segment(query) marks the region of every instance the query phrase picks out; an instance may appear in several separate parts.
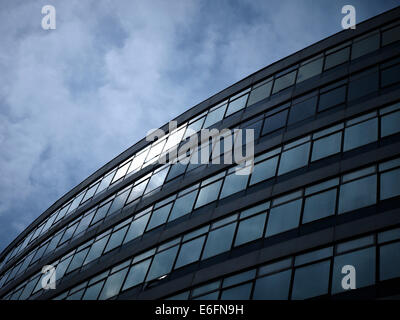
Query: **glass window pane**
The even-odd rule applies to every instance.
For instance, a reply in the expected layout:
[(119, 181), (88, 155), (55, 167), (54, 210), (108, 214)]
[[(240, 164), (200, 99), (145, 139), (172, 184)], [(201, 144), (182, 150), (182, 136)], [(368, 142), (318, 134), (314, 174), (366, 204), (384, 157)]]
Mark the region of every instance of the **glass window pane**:
[(350, 211), (363, 207), (375, 204), (376, 202), (376, 174), (368, 177), (364, 178), (342, 185), (340, 189), (339, 206), (339, 213)]
[(106, 248), (105, 251), (106, 252), (110, 251), (121, 245), (126, 233), (128, 226), (125, 226), (125, 227), (111, 234), (111, 236)]
[(392, 134), (400, 132), (400, 112), (396, 112), (388, 115), (383, 116), (381, 120), (381, 136), (384, 137), (388, 136)]
[(330, 261), (325, 261), (318, 263), (296, 269), (294, 278), (292, 294), (292, 299), (295, 300), (311, 298), (316, 296), (323, 295), (328, 293), (328, 289), (330, 268)]
[(397, 169), (381, 174), (380, 196), (381, 200), (383, 200), (396, 196), (400, 195), (400, 169)]
[(350, 51), (350, 47), (346, 47), (346, 48), (339, 50), (331, 54), (326, 56), (325, 63), (325, 70), (326, 70), (333, 67), (343, 63), (349, 60)]
[(235, 230), (236, 228), (236, 223), (233, 223), (210, 232), (208, 236), (203, 255), (201, 259), (206, 259), (210, 257), (227, 251), (231, 248)]
[(220, 199), (224, 198), (230, 195), (245, 189), (247, 185), (247, 183), (249, 176), (247, 175), (238, 175), (234, 173), (227, 176), (226, 176), (223, 187), (221, 193)]
[(378, 137), (378, 120), (375, 118), (369, 120), (345, 129), (344, 144), (344, 152), (361, 146), (376, 141)]
[(113, 201), (109, 211), (110, 215), (123, 207), (129, 194), (129, 191), (127, 191), (115, 197), (114, 201)]
[(98, 296), (103, 285), (104, 281), (102, 281), (98, 283), (87, 288), (84, 295), (83, 296), (82, 300), (97, 300)]
[(253, 297), (254, 300), (288, 300), (289, 291), (291, 276), (291, 270), (287, 270), (285, 271), (261, 278), (256, 281)]
[(342, 268), (346, 265), (350, 265), (355, 267), (356, 273), (356, 288), (359, 288), (374, 284), (375, 282), (375, 247), (365, 249), (338, 256), (335, 257), (333, 270), (332, 289), (333, 294), (345, 291), (342, 287), (341, 283), (344, 276), (342, 272)]
[(77, 228), (74, 234), (75, 236), (79, 234), (81, 232), (87, 229), (95, 213), (94, 209), (93, 211), (81, 219)]
[(111, 201), (106, 204), (98, 208), (91, 224), (92, 225), (101, 220), (106, 216), (110, 207), (112, 202)]
[(129, 268), (126, 268), (122, 270), (109, 276), (106, 281), (104, 285), (103, 289), (99, 298), (100, 300), (104, 300), (112, 297), (118, 294), (119, 293), (126, 274), (128, 269)]
[(398, 65), (397, 65), (387, 69), (381, 71), (381, 86), (384, 87), (394, 84), (400, 81), (399, 75), (400, 71), (400, 64)]
[(162, 224), (166, 223), (169, 213), (173, 203), (171, 201), (171, 203), (165, 206), (153, 211), (150, 221), (148, 225), (147, 230), (150, 230)]
[(166, 168), (162, 170), (152, 175), (152, 176), (150, 179), (146, 189), (146, 193), (147, 193), (159, 187), (163, 184), (169, 168)]
[(388, 45), (389, 44), (400, 40), (400, 26), (397, 26), (382, 33), (382, 46)]
[(223, 119), (224, 115), (227, 105), (223, 105), (225, 106), (220, 107), (217, 109), (212, 111), (207, 115), (203, 128), (207, 128)]
[(310, 147), (310, 143), (306, 143), (302, 145), (289, 150), (282, 153), (279, 168), (278, 175), (281, 175), (307, 165), (309, 156)]
[(56, 272), (56, 277), (57, 281), (61, 279), (64, 275), (71, 260), (72, 260), (72, 256), (69, 257), (65, 259), (57, 265)]
[(266, 217), (266, 212), (240, 222), (239, 225), (235, 241), (235, 247), (240, 245), (254, 240), (262, 237), (263, 235), (264, 228)]
[(246, 102), (247, 100), (248, 94), (245, 95), (229, 103), (227, 111), (225, 117), (226, 117), (242, 109), (246, 106)]
[(348, 100), (351, 101), (357, 99), (361, 97), (377, 91), (379, 86), (379, 74), (376, 72), (371, 73), (368, 69), (367, 73), (369, 73), (369, 74), (357, 79), (352, 81), (349, 83)]
[(129, 196), (127, 203), (129, 203), (133, 201), (142, 196), (148, 181), (149, 180), (146, 180), (133, 187)]
[(198, 238), (188, 242), (184, 243), (181, 247), (177, 261), (175, 267), (176, 268), (186, 265), (199, 260), (202, 248), (203, 248), (204, 240), (205, 240), (205, 236)]
[(172, 165), (170, 170), (169, 172), (166, 180), (168, 181), (177, 177), (181, 175), (185, 172), (187, 165), (185, 164), (177, 163)]
[(272, 85), (272, 81), (269, 81), (269, 82), (256, 88), (252, 90), (249, 97), (248, 106), (249, 106), (258, 102), (268, 97), (269, 97), (271, 91)]
[(264, 135), (272, 132), (285, 126), (288, 112), (288, 109), (285, 110), (269, 117), (265, 119), (263, 129), (262, 131), (262, 135)]
[(194, 202), (197, 194), (197, 190), (190, 193), (189, 193), (182, 197), (178, 198), (175, 202), (170, 216), (169, 221), (171, 221), (187, 214), (191, 212), (193, 207)]
[(147, 271), (149, 267), (151, 259), (146, 260), (132, 266), (129, 272), (123, 288), (123, 290), (125, 290), (135, 286), (143, 282), (147, 273)]
[(337, 105), (340, 104), (344, 103), (346, 99), (346, 86), (342, 86), (333, 90), (320, 94), (318, 109), (319, 112), (328, 109)]
[(147, 277), (147, 281), (150, 281), (159, 277), (167, 274), (171, 271), (179, 246), (175, 246), (160, 253), (156, 254), (151, 265), (149, 273)]
[(127, 233), (124, 243), (126, 243), (138, 237), (143, 234), (150, 216), (150, 214), (147, 214), (143, 216), (139, 218), (138, 218), (132, 222)]
[(219, 291), (215, 291), (217, 292), (210, 293), (202, 296), (200, 296), (192, 300), (216, 300), (218, 299)]
[(101, 256), (104, 248), (107, 243), (109, 236), (109, 235), (93, 243), (87, 256), (85, 260), (84, 264), (87, 264)]
[(268, 237), (298, 227), (299, 223), (301, 207), (302, 203), (302, 199), (298, 199), (298, 200), (287, 203), (271, 209), (268, 219), (267, 226), (266, 236)]
[(340, 152), (341, 150), (341, 144), (342, 134), (343, 133), (339, 132), (338, 133), (319, 139), (313, 142), (312, 155), (311, 161), (315, 161), (329, 156)]
[(296, 104), (291, 107), (290, 112), (288, 123), (288, 124), (292, 124), (314, 116), (314, 115), (316, 111), (317, 100), (318, 96), (316, 96), (312, 98)]
[(250, 185), (252, 185), (275, 176), (278, 162), (278, 156), (273, 158), (272, 158), (262, 162), (256, 164), (254, 167), (251, 177), (250, 181)]
[(376, 34), (370, 37), (364, 39), (357, 42), (354, 42), (352, 46), (352, 60), (379, 49), (380, 43), (380, 37), (379, 33), (376, 33)]
[(322, 72), (323, 58), (320, 58), (303, 66), (299, 68), (299, 72), (297, 78), (297, 83), (308, 79), (321, 73)]
[(306, 197), (303, 216), (303, 223), (307, 223), (316, 220), (335, 214), (335, 209), (337, 190), (333, 189), (307, 198)]
[(222, 180), (218, 181), (200, 189), (200, 190), (196, 203), (195, 208), (196, 208), (200, 207), (217, 199), (218, 198), (220, 187), (221, 189)]
[(296, 73), (296, 71), (293, 71), (275, 80), (273, 90), (273, 94), (274, 94), (284, 89), (293, 85), (295, 81)]
[(77, 253), (76, 252), (72, 260), (70, 266), (69, 264), (68, 271), (66, 272), (70, 272), (81, 267), (89, 250), (89, 248), (87, 248), (81, 251)]
[(252, 283), (249, 283), (242, 285), (229, 289), (222, 291), (221, 300), (249, 300), (252, 287)]
[(380, 281), (384, 280), (400, 277), (400, 242), (390, 244), (386, 245), (380, 247)]

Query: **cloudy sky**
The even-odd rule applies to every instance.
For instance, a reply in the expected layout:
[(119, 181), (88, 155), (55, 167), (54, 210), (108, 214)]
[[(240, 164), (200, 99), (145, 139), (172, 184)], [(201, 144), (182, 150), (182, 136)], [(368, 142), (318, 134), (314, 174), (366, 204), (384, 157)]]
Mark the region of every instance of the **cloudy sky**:
[[(399, 5), (397, 0), (342, 0), (211, 0), (207, 1), (173, 0), (117, 0), (48, 0), (42, 1), (2, 0), (0, 5), (0, 251), (50, 205), (93, 172), (143, 137), (148, 130), (160, 126), (189, 108), (253, 72), (277, 60), (341, 30), (341, 6), (352, 3), (357, 11), (357, 23)], [(41, 27), (41, 8), (49, 3), (56, 8), (57, 28), (45, 31)]]

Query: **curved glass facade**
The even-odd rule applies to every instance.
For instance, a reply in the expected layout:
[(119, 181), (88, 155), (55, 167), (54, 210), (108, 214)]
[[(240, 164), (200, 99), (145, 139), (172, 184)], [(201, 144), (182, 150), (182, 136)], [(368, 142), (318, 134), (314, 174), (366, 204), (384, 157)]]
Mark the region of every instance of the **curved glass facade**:
[[(398, 294), (394, 289), (400, 268), (399, 243), (400, 165), (400, 9), (395, 9), (358, 25), (357, 29), (340, 32), (255, 73), (189, 110), (177, 118), (177, 127), (152, 143), (142, 140), (99, 170), (54, 204), (20, 235), (0, 256), (0, 298), (14, 300), (37, 299), (264, 299), (352, 298), (361, 295), (377, 298)], [(253, 129), (255, 158), (251, 175), (236, 175), (243, 166), (235, 164), (215, 164), (210, 161), (220, 155), (223, 146), (199, 139), (199, 150), (209, 148), (209, 164), (159, 163), (160, 159), (173, 149), (181, 146), (204, 128)], [(357, 289), (345, 292), (341, 285), (344, 265), (353, 265), (357, 273)], [(43, 265), (54, 265), (57, 281), (55, 290), (42, 290)], [(243, 138), (236, 133), (233, 137), (236, 141)]]

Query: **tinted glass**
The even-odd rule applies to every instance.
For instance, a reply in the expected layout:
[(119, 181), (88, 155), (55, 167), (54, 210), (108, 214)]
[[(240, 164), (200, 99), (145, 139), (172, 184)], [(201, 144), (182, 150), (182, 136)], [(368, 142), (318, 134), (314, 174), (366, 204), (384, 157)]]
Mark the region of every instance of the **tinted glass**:
[(396, 242), (391, 244), (380, 247), (380, 280), (385, 280), (400, 277), (400, 242)]
[(344, 151), (347, 151), (369, 143), (376, 141), (378, 137), (378, 120), (375, 118), (361, 123), (345, 129), (344, 144)]
[(340, 152), (341, 150), (341, 144), (342, 134), (343, 133), (339, 132), (338, 133), (319, 139), (313, 142), (312, 155), (311, 161), (315, 161), (329, 156)]
[(220, 187), (221, 189), (222, 180), (221, 180), (202, 188), (199, 193), (198, 199), (197, 199), (195, 207), (197, 208), (201, 206), (211, 202), (217, 199), (218, 198)]
[(231, 249), (234, 234), (236, 226), (236, 223), (234, 223), (210, 232), (208, 236), (204, 251), (202, 258), (203, 259), (216, 255)]
[(400, 195), (400, 169), (397, 169), (381, 174), (380, 195), (381, 200), (383, 200), (396, 196)]
[(226, 177), (224, 183), (221, 193), (220, 199), (221, 197), (221, 199), (235, 193), (245, 189), (247, 184), (248, 179), (249, 175), (238, 175), (234, 173)]
[(399, 77), (400, 69), (400, 65), (399, 65), (389, 68), (382, 71), (381, 83), (382, 87), (385, 87), (396, 83), (400, 81)]
[(284, 232), (297, 227), (299, 224), (300, 214), (302, 201), (300, 198), (299, 200), (293, 201), (271, 209), (268, 220), (267, 227), (266, 236), (268, 237), (279, 233)]
[(275, 80), (274, 86), (273, 89), (273, 93), (275, 93), (284, 89), (294, 84), (296, 75), (296, 71), (293, 71)]
[(339, 206), (339, 213), (341, 213), (354, 210), (365, 206), (372, 205), (376, 203), (376, 174), (368, 177), (364, 178), (342, 185), (340, 189)]
[(316, 195), (306, 198), (305, 203), (303, 217), (303, 223), (305, 223), (320, 219), (335, 214), (336, 195), (337, 193), (336, 189), (331, 189), (333, 190), (326, 191)]
[(390, 29), (382, 33), (382, 46), (388, 45), (389, 44), (400, 40), (400, 26), (397, 26), (397, 27)]
[(178, 250), (178, 246), (174, 247), (166, 250), (160, 253), (156, 254), (151, 265), (148, 276), (147, 277), (147, 281), (149, 281), (169, 273), (171, 270)]
[(104, 300), (112, 297), (118, 294), (122, 285), (123, 282), (128, 269), (127, 268), (125, 269), (120, 271), (108, 277), (104, 285), (103, 289), (99, 298), (100, 300)]
[(253, 296), (254, 300), (288, 300), (289, 291), (291, 276), (291, 270), (281, 272), (261, 278), (256, 281)]
[(280, 175), (289, 172), (307, 165), (309, 156), (310, 143), (306, 143), (302, 145), (289, 150), (282, 153), (279, 168), (278, 175)]
[(288, 124), (291, 124), (311, 117), (314, 116), (315, 112), (316, 112), (317, 96), (299, 103), (292, 106), (290, 110), (289, 121), (288, 119)]
[(87, 288), (84, 295), (83, 294), (82, 300), (97, 300), (98, 296), (103, 285), (104, 281), (100, 282)]
[(292, 296), (292, 300), (305, 299), (326, 294), (328, 293), (328, 289), (330, 268), (330, 261), (325, 261), (318, 263), (296, 269), (294, 278)]
[(97, 241), (92, 245), (88, 254), (85, 260), (85, 264), (86, 264), (100, 257), (106, 244), (108, 240), (109, 236), (106, 236), (101, 239)]
[(378, 32), (377, 34), (367, 38), (354, 43), (353, 42), (352, 49), (352, 59), (355, 59), (363, 55), (367, 54), (376, 50), (379, 49), (380, 43), (379, 45), (380, 40), (380, 36)]
[(107, 252), (112, 250), (115, 248), (120, 246), (121, 245), (126, 233), (128, 226), (126, 226), (117, 231), (112, 234), (105, 250), (105, 252)]
[(68, 268), (68, 272), (70, 272), (82, 266), (82, 265), (89, 250), (89, 248), (87, 248), (75, 254)]
[(203, 128), (207, 128), (212, 125), (221, 120), (222, 120), (223, 117), (225, 112), (226, 106), (225, 104), (224, 106), (220, 107), (217, 109), (212, 111), (207, 115)]
[(350, 47), (346, 47), (346, 48), (339, 50), (331, 54), (326, 56), (325, 63), (325, 70), (333, 67), (348, 61), (350, 53)]
[(288, 112), (288, 109), (283, 111), (269, 117), (265, 119), (263, 129), (262, 131), (262, 135), (264, 135), (272, 132), (285, 126)]
[(258, 215), (240, 222), (239, 225), (235, 241), (235, 247), (242, 244), (262, 237), (266, 218), (266, 214), (264, 213), (259, 215)]
[(133, 287), (143, 282), (147, 273), (147, 271), (149, 267), (151, 259), (149, 259), (135, 265), (131, 267), (124, 285), (123, 290)]
[(266, 98), (270, 95), (272, 85), (272, 81), (269, 82), (256, 88), (251, 91), (248, 103), (249, 106), (258, 102)]
[(229, 289), (222, 291), (221, 298), (219, 299), (224, 300), (248, 300), (250, 297), (250, 295), (252, 287), (252, 283), (248, 283), (246, 284)]
[(229, 103), (227, 111), (225, 116), (227, 117), (228, 116), (242, 109), (246, 106), (246, 102), (247, 100), (248, 94), (245, 95)]
[(250, 180), (250, 185), (257, 183), (275, 176), (276, 172), (276, 169), (278, 161), (278, 157), (275, 157), (256, 164), (254, 167)]
[(142, 235), (146, 227), (150, 214), (147, 214), (133, 221), (130, 226), (127, 233), (124, 243), (136, 238), (141, 235)]
[(299, 68), (299, 70), (297, 78), (297, 83), (303, 81), (319, 74), (322, 72), (323, 58), (320, 58), (303, 66)]
[(345, 291), (342, 287), (342, 279), (346, 275), (342, 273), (342, 268), (346, 265), (350, 265), (354, 267), (356, 271), (356, 288), (361, 288), (373, 284), (375, 281), (375, 247), (369, 248), (345, 254), (335, 257), (333, 270), (332, 289), (333, 294)]
[(147, 230), (150, 230), (166, 222), (171, 208), (172, 207), (172, 203), (169, 204), (154, 211), (153, 212), (150, 221), (148, 225)]
[(318, 111), (322, 111), (328, 109), (337, 105), (345, 102), (346, 96), (346, 86), (343, 86), (321, 94), (319, 100)]
[(186, 265), (199, 260), (202, 248), (204, 243), (205, 237), (205, 236), (198, 238), (188, 242), (184, 243), (181, 247), (177, 261), (175, 267), (176, 268)]
[(189, 213), (192, 211), (193, 206), (197, 193), (198, 192), (194, 191), (176, 200), (174, 205), (170, 216), (169, 221), (171, 221)]
[(381, 136), (383, 137), (388, 136), (395, 133), (400, 132), (400, 112), (395, 112), (388, 115), (383, 116), (381, 120)]
[(371, 73), (368, 75), (364, 76), (361, 78), (354, 80), (349, 83), (349, 87), (348, 98), (349, 101), (357, 99), (361, 97), (377, 91), (378, 89), (379, 82), (379, 78), (378, 73)]

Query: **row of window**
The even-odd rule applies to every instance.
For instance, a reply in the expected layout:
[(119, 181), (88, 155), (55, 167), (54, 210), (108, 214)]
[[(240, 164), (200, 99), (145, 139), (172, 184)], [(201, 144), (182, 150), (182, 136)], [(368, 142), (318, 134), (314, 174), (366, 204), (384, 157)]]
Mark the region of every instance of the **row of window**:
[[(370, 33), (329, 50), (324, 53), (290, 68), (239, 93), (191, 120), (172, 131), (164, 137), (139, 152), (99, 179), (62, 207), (56, 211), (17, 245), (14, 250), (9, 253), (3, 263), (8, 261), (24, 249), (27, 245), (62, 219), (73, 212), (81, 205), (107, 189), (110, 186), (144, 167), (157, 161), (160, 155), (178, 144), (192, 133), (211, 126), (226, 117), (246, 107), (254, 104), (297, 83), (304, 81), (336, 66), (370, 53), (399, 40), (399, 33), (400, 27), (392, 25)], [(288, 120), (289, 124), (295, 119), (299, 120), (303, 117), (307, 117), (314, 107), (312, 101), (301, 102), (292, 110)], [(318, 110), (324, 110), (332, 105), (332, 100), (340, 100), (338, 96), (345, 94), (345, 88), (339, 87), (321, 96)], [(399, 66), (382, 71), (382, 87), (389, 86), (398, 73)], [(354, 87), (360, 86), (362, 87), (369, 86), (373, 87), (373, 83), (366, 79), (354, 82)], [(366, 88), (354, 88), (355, 94), (349, 93), (349, 99), (357, 98), (358, 92), (362, 92)], [(271, 126), (265, 126), (267, 131), (272, 130), (275, 124)], [(276, 117), (285, 117), (283, 113)]]
[[(136, 215), (135, 219), (129, 218), (129, 222), (132, 222), (132, 235), (126, 239), (131, 240), (147, 232), (190, 213), (194, 210), (215, 200), (222, 199), (256, 184), (303, 167), (313, 162), (341, 152), (345, 152), (378, 140), (378, 127), (380, 127), (380, 137), (382, 138), (400, 131), (400, 103), (393, 105), (347, 121), (305, 137), (263, 154), (255, 158), (253, 171), (251, 175), (237, 175), (234, 167), (204, 180), (199, 184), (194, 185), (157, 203)], [(24, 272), (29, 266), (39, 261), (39, 259), (66, 244), (79, 235), (88, 230), (89, 226), (97, 225), (109, 215), (118, 211), (133, 198), (138, 196), (135, 186), (147, 183), (149, 179), (136, 182), (131, 191), (131, 186), (113, 196), (114, 200), (107, 199), (94, 209), (83, 215), (77, 221), (73, 221), (67, 226), (31, 253), (11, 270), (7, 281), (3, 282), (5, 284)], [(179, 163), (173, 166), (181, 166)]]
[[(189, 299), (198, 300), (285, 300), (289, 299), (293, 300), (308, 299), (330, 294), (335, 295), (346, 291), (342, 286), (342, 281), (346, 274), (342, 274), (342, 268), (347, 265), (353, 266), (355, 270), (355, 279), (356, 289), (373, 285), (378, 282), (400, 277), (400, 229), (398, 228), (344, 242), (331, 246), (316, 250), (268, 264), (205, 284), (167, 298), (169, 300), (185, 300)], [(95, 289), (88, 286), (81, 296), (75, 288), (64, 294), (58, 298), (77, 299), (85, 299), (98, 298), (92, 293)]]
[[(341, 214), (375, 204), (378, 199), (384, 200), (400, 195), (400, 187), (397, 182), (400, 175), (400, 158), (374, 166), (368, 167), (294, 192), (274, 199), (270, 202), (262, 204), (232, 215), (183, 235), (137, 256), (111, 270), (126, 270), (119, 286), (113, 287), (113, 293), (118, 294), (121, 288), (125, 290), (142, 283), (158, 279), (183, 266), (218, 255), (239, 246), (264, 237), (267, 238), (296, 228), (300, 225), (328, 217), (337, 214)], [(137, 216), (116, 226), (77, 248), (52, 264), (57, 267), (57, 279), (77, 270), (94, 261), (103, 255), (135, 238), (138, 234), (142, 233), (150, 215), (146, 211)], [(36, 282), (37, 288), (29, 293), (35, 294), (40, 288), (37, 275), (30, 280), (19, 286), (17, 290), (24, 287), (31, 282)], [(123, 287), (120, 287), (129, 268), (132, 280), (128, 277)], [(101, 296), (106, 299), (112, 296)]]

